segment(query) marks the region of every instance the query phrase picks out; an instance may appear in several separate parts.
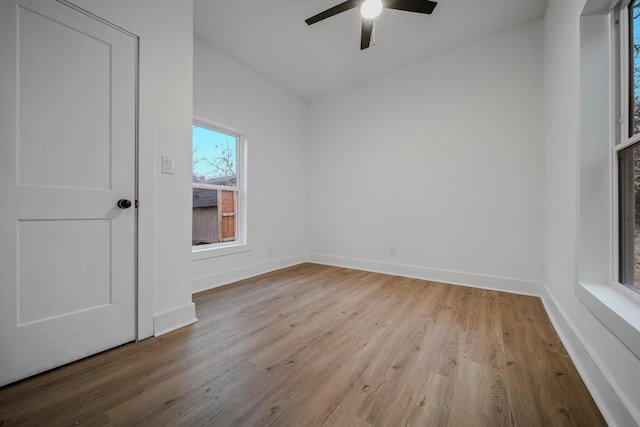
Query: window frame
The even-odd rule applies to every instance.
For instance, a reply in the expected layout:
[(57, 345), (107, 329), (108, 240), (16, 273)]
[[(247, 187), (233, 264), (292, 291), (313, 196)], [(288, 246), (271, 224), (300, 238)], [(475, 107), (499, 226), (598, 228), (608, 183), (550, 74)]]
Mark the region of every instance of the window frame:
[(621, 180), (620, 153), (640, 143), (640, 132), (631, 135), (632, 123), (630, 119), (633, 96), (630, 91), (633, 74), (631, 69), (633, 65), (630, 59), (632, 34), (630, 28), (629, 6), (634, 0), (622, 0), (612, 11), (613, 30), (612, 35), (613, 97), (613, 105), (617, 122), (614, 126), (611, 161), (612, 175), (612, 223), (613, 227), (612, 234), (613, 238), (612, 251), (612, 275), (611, 286), (636, 302), (640, 304), (640, 293), (622, 282), (621, 275), (623, 256), (621, 249), (623, 229), (623, 225), (620, 218), (622, 185)]
[(216, 132), (222, 133), (236, 138), (236, 186), (229, 186), (197, 183), (191, 182), (192, 191), (196, 188), (232, 191), (236, 192), (236, 214), (235, 223), (236, 239), (232, 241), (192, 246), (192, 260), (197, 260), (251, 251), (248, 241), (247, 222), (248, 215), (247, 180), (247, 160), (248, 142), (244, 133), (229, 127), (221, 125), (200, 117), (194, 117), (192, 125)]

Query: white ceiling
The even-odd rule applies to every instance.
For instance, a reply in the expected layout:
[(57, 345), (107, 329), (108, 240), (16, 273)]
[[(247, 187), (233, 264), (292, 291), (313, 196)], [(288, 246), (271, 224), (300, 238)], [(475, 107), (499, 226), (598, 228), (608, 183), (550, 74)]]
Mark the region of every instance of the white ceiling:
[(304, 20), (339, 3), (344, 0), (194, 0), (194, 28), (195, 36), (303, 99), (308, 101), (386, 74), (501, 31), (542, 17), (548, 0), (440, 0), (432, 15), (427, 15), (387, 9), (376, 19), (376, 44), (368, 49), (360, 51), (361, 18), (358, 9), (350, 10), (310, 26)]

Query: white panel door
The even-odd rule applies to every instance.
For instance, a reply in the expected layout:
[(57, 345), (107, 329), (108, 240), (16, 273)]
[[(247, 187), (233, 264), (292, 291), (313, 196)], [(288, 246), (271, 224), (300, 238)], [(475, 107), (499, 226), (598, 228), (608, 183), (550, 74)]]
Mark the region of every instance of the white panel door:
[(135, 206), (125, 209), (116, 206), (120, 198), (135, 202), (137, 39), (104, 22), (54, 0), (0, 0), (0, 386), (135, 339), (135, 291), (136, 217)]

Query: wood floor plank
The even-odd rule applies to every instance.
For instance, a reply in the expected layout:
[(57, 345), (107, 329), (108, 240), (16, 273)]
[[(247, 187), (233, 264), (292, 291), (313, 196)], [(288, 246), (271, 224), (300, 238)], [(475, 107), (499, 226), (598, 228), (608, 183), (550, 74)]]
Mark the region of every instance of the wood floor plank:
[(160, 425), (183, 426), (470, 426), (606, 425), (552, 326), (538, 298), (307, 263), (194, 295), (199, 322), (166, 335), (123, 346), (0, 389), (0, 426), (82, 425), (101, 426)]
[(583, 405), (578, 402), (590, 401), (590, 396), (547, 316), (539, 298), (501, 294), (501, 307), (507, 365), (507, 387), (509, 396), (511, 417), (516, 425), (606, 425), (595, 405)]

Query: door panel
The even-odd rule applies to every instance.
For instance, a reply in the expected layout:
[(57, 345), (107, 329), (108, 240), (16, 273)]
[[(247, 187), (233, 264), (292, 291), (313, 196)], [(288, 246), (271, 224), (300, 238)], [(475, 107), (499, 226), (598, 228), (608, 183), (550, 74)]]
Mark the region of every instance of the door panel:
[[(110, 61), (111, 46), (103, 41), (27, 9), (19, 8), (19, 79), (18, 94), (19, 116), (18, 150), (19, 184), (29, 185), (106, 189), (110, 189), (110, 97)], [(56, 145), (52, 148), (50, 138), (56, 138)], [(83, 65), (69, 68), (69, 64)], [(72, 117), (73, 126), (68, 125)]]
[(0, 6), (0, 124), (0, 385), (8, 383), (135, 339), (135, 286), (136, 208), (123, 210), (115, 206), (120, 198), (135, 200), (137, 39), (112, 26), (53, 0), (1, 0)]
[[(19, 221), (18, 228), (18, 325), (20, 326), (98, 307), (108, 306), (111, 302), (111, 285), (110, 281), (111, 249), (109, 241), (111, 222), (103, 219), (75, 220)], [(65, 241), (66, 252), (55, 255), (61, 241)]]

